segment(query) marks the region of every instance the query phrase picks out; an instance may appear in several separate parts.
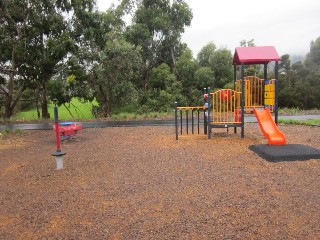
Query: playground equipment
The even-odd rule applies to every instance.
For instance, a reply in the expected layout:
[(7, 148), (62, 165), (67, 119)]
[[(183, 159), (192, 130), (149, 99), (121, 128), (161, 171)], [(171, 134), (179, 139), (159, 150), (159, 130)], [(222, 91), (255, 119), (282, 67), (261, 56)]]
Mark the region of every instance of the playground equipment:
[[(253, 107), (260, 108), (268, 107), (271, 112), (273, 112), (275, 103), (274, 97), (275, 91), (275, 79), (267, 80), (261, 79), (255, 76), (245, 76), (244, 81), (245, 94), (244, 101), (245, 101), (244, 106), (245, 113), (250, 113), (253, 111)], [(242, 80), (236, 80), (234, 86), (236, 91), (241, 92), (241, 86)]]
[(61, 140), (65, 140), (76, 136), (77, 131), (81, 130), (82, 129), (82, 125), (78, 123), (70, 122), (62, 122), (64, 123), (60, 123), (59, 126), (53, 125), (53, 130), (56, 131), (58, 127), (58, 129), (58, 130), (60, 137)]
[(61, 146), (59, 130), (58, 110), (58, 108), (56, 104), (57, 100), (58, 99), (54, 99), (54, 126), (56, 138), (56, 151), (50, 154), (56, 158), (56, 170), (60, 170), (63, 169), (63, 161), (62, 157), (67, 153), (61, 150)]
[[(204, 134), (211, 138), (213, 128), (226, 128), (233, 127), (236, 134), (237, 127), (241, 127), (241, 138), (244, 138), (244, 113), (258, 112), (254, 108), (268, 108), (269, 113), (273, 112), (275, 117), (274, 121), (265, 111), (260, 114), (256, 114), (258, 121), (260, 117), (261, 125), (260, 126), (270, 144), (285, 144), (285, 138), (279, 130), (275, 128), (278, 123), (278, 62), (280, 58), (277, 52), (273, 46), (267, 46), (265, 47), (242, 47), (236, 48), (233, 59), (234, 71), (234, 90), (228, 89), (223, 89), (212, 93), (208, 90), (209, 101), (205, 103), (205, 107), (179, 107), (176, 102), (176, 139), (178, 139), (178, 116), (177, 112), (180, 111), (180, 133), (182, 136), (182, 127), (183, 123), (181, 110), (186, 110), (187, 135), (189, 126), (187, 111), (195, 109), (203, 109), (204, 113), (203, 124), (204, 122)], [(245, 65), (252, 65), (255, 64), (264, 64), (264, 80), (254, 76), (244, 76), (244, 69)], [(270, 61), (275, 61), (275, 66), (274, 71), (275, 79), (268, 80), (267, 66)], [(237, 66), (241, 64), (241, 80), (237, 79)], [(281, 141), (275, 139), (281, 135)], [(274, 128), (267, 127), (270, 123)], [(274, 136), (273, 132), (277, 134)], [(199, 124), (199, 119), (197, 123)], [(193, 121), (192, 126), (193, 129)]]
[(212, 128), (225, 128), (234, 127), (235, 133), (237, 127), (242, 127), (241, 111), (242, 112), (240, 103), (241, 97), (241, 93), (230, 89), (223, 89), (210, 94), (209, 102), (211, 107), (208, 108), (208, 137), (211, 138)]
[[(179, 136), (178, 123), (178, 113), (179, 111), (180, 119), (180, 134), (182, 137), (183, 133), (183, 115), (185, 114), (186, 119), (185, 122), (185, 127), (186, 135), (189, 135), (189, 113), (191, 110), (191, 135), (195, 134), (194, 127), (195, 129), (195, 125), (197, 125), (197, 134), (200, 135), (200, 125), (202, 125), (202, 123), (200, 119), (200, 112), (202, 112), (203, 118), (203, 134), (205, 135), (207, 134), (207, 130), (208, 102), (207, 102), (209, 98), (208, 90), (210, 93), (210, 88), (206, 89), (205, 87), (204, 92), (204, 105), (202, 106), (188, 107), (178, 107), (178, 103), (176, 101), (175, 104), (175, 117), (176, 135), (176, 139), (177, 141)], [(196, 120), (194, 117), (194, 112), (196, 112)]]
[(258, 121), (260, 128), (264, 135), (268, 140), (268, 144), (271, 145), (285, 145), (286, 143), (286, 138), (284, 134), (280, 131), (279, 130), (272, 118), (269, 108), (265, 108), (264, 110), (258, 110), (255, 108), (253, 108), (254, 113)]

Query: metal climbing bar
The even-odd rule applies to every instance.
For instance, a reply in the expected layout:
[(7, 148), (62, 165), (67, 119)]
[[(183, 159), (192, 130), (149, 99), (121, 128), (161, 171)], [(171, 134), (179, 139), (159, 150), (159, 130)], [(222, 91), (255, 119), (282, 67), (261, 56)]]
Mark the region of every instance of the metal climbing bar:
[[(197, 134), (200, 135), (200, 125), (203, 125), (203, 134), (206, 134), (207, 125), (206, 124), (205, 117), (206, 119), (207, 106), (203, 106), (185, 107), (178, 107), (178, 103), (176, 101), (175, 116), (175, 123), (176, 135), (176, 139), (177, 141), (179, 137), (179, 133), (178, 129), (180, 124), (180, 136), (182, 136), (184, 132), (183, 130), (185, 130), (186, 135), (189, 135), (189, 128), (191, 124), (191, 133), (193, 136), (195, 133), (194, 128), (196, 124), (197, 126)], [(204, 119), (200, 119), (200, 114), (201, 110), (204, 114)], [(195, 110), (197, 113), (197, 118), (195, 121), (194, 114)], [(191, 123), (189, 121), (189, 112), (191, 112)], [(180, 122), (178, 118), (178, 112), (180, 112), (179, 116), (180, 120)]]

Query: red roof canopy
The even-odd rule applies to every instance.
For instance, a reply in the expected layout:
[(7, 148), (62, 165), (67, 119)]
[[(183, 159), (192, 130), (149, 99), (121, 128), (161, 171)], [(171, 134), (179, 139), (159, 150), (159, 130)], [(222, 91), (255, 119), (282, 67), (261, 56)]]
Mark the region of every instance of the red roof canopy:
[(271, 61), (278, 61), (281, 59), (278, 54), (274, 46), (261, 46), (257, 47), (236, 47), (233, 60), (233, 64), (239, 65), (244, 64), (262, 64), (267, 63)]

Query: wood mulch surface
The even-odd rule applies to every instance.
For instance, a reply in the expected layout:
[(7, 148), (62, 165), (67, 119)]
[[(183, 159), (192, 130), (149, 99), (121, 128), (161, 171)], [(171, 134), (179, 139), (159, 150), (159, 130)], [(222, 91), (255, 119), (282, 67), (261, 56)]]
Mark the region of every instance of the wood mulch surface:
[[(0, 239), (163, 239), (320, 239), (320, 160), (313, 159), (304, 161), (270, 163), (266, 161), (248, 149), (250, 145), (267, 143), (262, 134), (257, 123), (245, 125), (245, 138), (241, 139), (239, 134), (227, 133), (225, 129), (214, 130), (213, 138), (209, 140), (205, 137), (185, 137), (175, 141), (174, 127), (137, 127), (93, 129), (82, 129), (74, 140), (67, 140), (62, 143), (62, 150), (68, 152), (64, 157), (64, 170), (55, 171), (55, 159), (49, 154), (55, 150), (55, 136), (53, 131), (28, 131), (21, 134), (6, 134), (0, 141)], [(285, 125), (279, 125), (280, 130), (286, 134), (289, 143), (304, 144), (320, 149), (320, 127)]]

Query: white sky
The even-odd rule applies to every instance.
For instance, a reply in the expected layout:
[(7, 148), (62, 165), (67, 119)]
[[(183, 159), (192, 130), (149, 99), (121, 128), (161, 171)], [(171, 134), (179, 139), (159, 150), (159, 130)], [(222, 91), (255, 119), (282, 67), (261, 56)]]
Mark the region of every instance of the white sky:
[[(266, 46), (270, 45), (275, 46), (279, 54), (282, 55), (287, 53), (291, 55), (308, 53), (310, 48), (310, 42), (320, 37), (320, 0), (270, 0), (266, 1), (248, 0), (224, 0), (220, 1), (208, 0), (185, 0), (193, 12), (193, 18), (191, 26), (185, 29), (182, 39), (192, 50), (195, 57), (201, 48), (211, 41), (215, 43), (218, 47), (225, 47), (229, 49), (233, 52), (235, 47), (238, 47), (241, 40), (249, 40), (254, 39), (256, 46)], [(101, 11), (107, 10), (112, 2), (117, 4), (119, 0), (97, 0), (98, 9)]]

